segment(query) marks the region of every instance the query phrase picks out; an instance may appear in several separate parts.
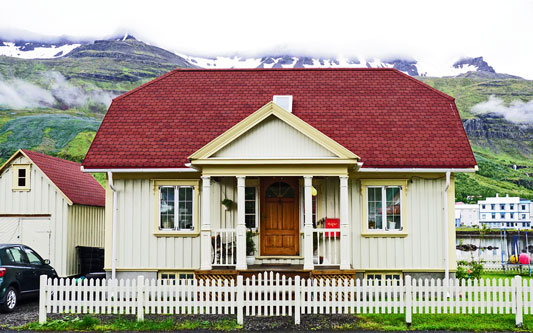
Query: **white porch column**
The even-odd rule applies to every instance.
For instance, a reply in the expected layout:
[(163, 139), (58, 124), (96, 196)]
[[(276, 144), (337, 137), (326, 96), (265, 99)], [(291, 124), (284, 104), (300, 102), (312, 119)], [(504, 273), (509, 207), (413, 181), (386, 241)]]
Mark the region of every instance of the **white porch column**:
[(309, 270), (314, 269), (313, 256), (313, 236), (312, 213), (312, 176), (304, 176), (304, 269)]
[(349, 213), (348, 190), (348, 176), (339, 176), (340, 180), (340, 227), (341, 231), (340, 234), (340, 269), (350, 269), (350, 256), (351, 252), (350, 245), (350, 224)]
[(201, 220), (201, 255), (200, 270), (211, 270), (212, 266), (212, 251), (211, 236), (210, 203), (211, 185), (210, 176), (201, 176), (202, 181), (202, 185)]
[(236, 270), (247, 270), (246, 257), (246, 237), (245, 214), (245, 176), (237, 176), (237, 226), (236, 230), (237, 238), (237, 251)]

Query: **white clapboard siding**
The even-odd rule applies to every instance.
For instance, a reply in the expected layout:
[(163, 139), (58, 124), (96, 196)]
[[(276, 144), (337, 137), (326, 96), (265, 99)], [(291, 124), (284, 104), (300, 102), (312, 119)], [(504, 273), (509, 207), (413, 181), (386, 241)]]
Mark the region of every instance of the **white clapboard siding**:
[(470, 280), (412, 279), (408, 275), (405, 280), (342, 280), (287, 278), (277, 273), (270, 272), (244, 279), (239, 275), (236, 280), (146, 280), (142, 277), (132, 280), (113, 280), (49, 279), (45, 276), (41, 276), (39, 312), (39, 322), (45, 322), (47, 313), (136, 314), (141, 321), (145, 314), (212, 314), (237, 315), (237, 322), (242, 324), (244, 316), (294, 316), (295, 322), (299, 325), (301, 314), (338, 314), (371, 313), (382, 314), (405, 313), (407, 323), (411, 323), (412, 314), (433, 314), (448, 313), (471, 314), (515, 314), (517, 326), (521, 324), (523, 314), (531, 314), (533, 310), (532, 292), (533, 285), (519, 277), (510, 280)]

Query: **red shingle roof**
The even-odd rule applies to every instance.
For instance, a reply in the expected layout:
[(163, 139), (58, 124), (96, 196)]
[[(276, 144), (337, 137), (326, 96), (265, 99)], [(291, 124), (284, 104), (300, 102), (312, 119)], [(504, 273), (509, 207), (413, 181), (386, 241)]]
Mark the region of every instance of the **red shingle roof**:
[(81, 164), (70, 161), (27, 150), (21, 150), (29, 157), (63, 193), (75, 204), (94, 206), (105, 206), (105, 189), (90, 175), (81, 171)]
[(181, 167), (188, 162), (187, 157), (271, 100), (274, 95), (293, 95), (293, 113), (360, 157), (364, 167), (391, 168), (473, 168), (476, 163), (453, 98), (431, 87), (394, 69), (260, 69), (230, 70), (177, 69), (114, 99), (83, 163), (85, 168), (162, 168)]

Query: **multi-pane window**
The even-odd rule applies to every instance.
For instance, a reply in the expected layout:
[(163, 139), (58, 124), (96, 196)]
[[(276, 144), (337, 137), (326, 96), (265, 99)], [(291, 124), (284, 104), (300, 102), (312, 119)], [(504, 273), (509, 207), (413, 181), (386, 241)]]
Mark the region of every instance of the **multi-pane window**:
[(246, 228), (251, 229), (257, 229), (258, 225), (257, 224), (258, 217), (257, 196), (257, 187), (245, 187), (245, 220)]
[(159, 279), (164, 280), (168, 280), (173, 281), (177, 279), (184, 280), (194, 280), (194, 273), (190, 272), (159, 272)]
[(505, 213), (500, 213), (500, 218), (504, 219), (505, 217)]
[(194, 187), (190, 186), (159, 186), (159, 209), (160, 223), (159, 228), (162, 230), (194, 230), (193, 210), (194, 204), (193, 200), (194, 194)]
[(373, 283), (379, 285), (384, 281), (387, 283), (392, 283), (390, 282), (391, 280), (393, 285), (398, 284), (400, 284), (399, 283), (401, 279), (401, 273), (395, 273), (392, 272), (388, 273), (366, 273), (365, 276), (367, 280), (373, 280)]
[(401, 192), (402, 190), (400, 186), (369, 186), (367, 189), (367, 225), (369, 230), (402, 230), (401, 211)]
[(13, 190), (29, 190), (30, 186), (30, 165), (14, 165), (13, 168), (13, 182), (12, 186)]
[(500, 204), (500, 208), (501, 210), (505, 210), (505, 204)]

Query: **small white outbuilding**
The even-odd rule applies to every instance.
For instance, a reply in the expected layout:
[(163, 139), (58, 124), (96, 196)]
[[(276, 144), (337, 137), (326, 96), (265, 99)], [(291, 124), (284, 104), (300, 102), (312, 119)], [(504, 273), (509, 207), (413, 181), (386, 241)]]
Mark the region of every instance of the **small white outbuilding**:
[(75, 246), (104, 247), (104, 222), (105, 190), (91, 175), (81, 172), (81, 164), (26, 150), (18, 150), (0, 169), (0, 243), (21, 243), (29, 246), (35, 250), (45, 259), (49, 259), (60, 276), (70, 276), (78, 274), (78, 261)]

